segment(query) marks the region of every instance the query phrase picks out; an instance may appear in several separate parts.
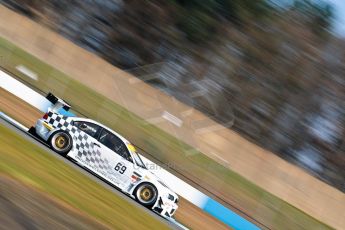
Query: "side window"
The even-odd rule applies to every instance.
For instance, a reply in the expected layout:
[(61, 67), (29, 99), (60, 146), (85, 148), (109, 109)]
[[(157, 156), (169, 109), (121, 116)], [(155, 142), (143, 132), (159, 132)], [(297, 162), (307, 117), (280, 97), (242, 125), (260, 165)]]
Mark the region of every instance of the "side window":
[(99, 133), (101, 129), (102, 128), (97, 125), (89, 122), (78, 121), (75, 121), (73, 124), (79, 129), (83, 131), (89, 135), (95, 138), (97, 138)]
[(129, 152), (126, 146), (122, 141), (122, 140), (112, 133), (104, 129), (103, 129), (99, 138), (100, 143), (104, 144), (107, 147), (113, 151), (127, 160), (131, 162), (133, 162), (133, 161)]

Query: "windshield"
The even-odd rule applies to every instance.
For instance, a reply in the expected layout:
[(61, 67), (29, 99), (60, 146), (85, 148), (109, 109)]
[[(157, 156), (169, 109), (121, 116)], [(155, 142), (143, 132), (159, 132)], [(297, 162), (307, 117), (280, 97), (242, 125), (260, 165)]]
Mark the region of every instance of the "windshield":
[(133, 157), (136, 164), (137, 165), (142, 168), (147, 169), (145, 165), (137, 152), (132, 152)]

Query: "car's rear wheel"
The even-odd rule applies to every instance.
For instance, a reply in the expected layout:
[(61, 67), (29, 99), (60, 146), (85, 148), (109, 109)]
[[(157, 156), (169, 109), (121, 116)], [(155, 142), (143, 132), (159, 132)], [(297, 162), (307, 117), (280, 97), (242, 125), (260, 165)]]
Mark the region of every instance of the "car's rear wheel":
[(143, 205), (148, 207), (152, 207), (156, 201), (158, 196), (158, 194), (157, 190), (155, 186), (149, 183), (143, 183), (139, 185), (138, 186), (135, 191), (134, 194), (138, 202)]
[(51, 138), (49, 139), (49, 143), (52, 149), (58, 153), (62, 155), (66, 156), (69, 151), (71, 150), (72, 146), (72, 140), (71, 136), (67, 133), (63, 131), (57, 131), (51, 135)]

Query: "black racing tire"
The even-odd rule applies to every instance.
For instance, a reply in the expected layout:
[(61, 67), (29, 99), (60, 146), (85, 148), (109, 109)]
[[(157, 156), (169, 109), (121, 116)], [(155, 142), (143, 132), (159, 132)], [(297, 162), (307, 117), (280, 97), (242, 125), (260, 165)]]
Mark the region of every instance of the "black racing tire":
[(61, 155), (66, 156), (71, 149), (73, 145), (73, 141), (71, 136), (67, 132), (60, 130), (59, 130), (50, 135), (48, 142), (50, 146), (53, 150)]
[(134, 191), (134, 195), (137, 201), (144, 206), (151, 208), (155, 203), (158, 197), (158, 193), (157, 189), (153, 184), (146, 182), (139, 184)]

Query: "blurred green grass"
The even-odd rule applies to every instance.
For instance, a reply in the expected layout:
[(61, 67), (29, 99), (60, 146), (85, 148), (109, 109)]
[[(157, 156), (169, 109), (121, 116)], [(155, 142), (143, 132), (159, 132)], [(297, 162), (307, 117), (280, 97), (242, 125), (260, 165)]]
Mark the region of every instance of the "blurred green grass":
[[(9, 42), (0, 38), (0, 55), (5, 59), (0, 65), (21, 80), (33, 86), (46, 93), (51, 92), (61, 97), (71, 104), (73, 109), (112, 128), (149, 153), (157, 159), (167, 165), (172, 165), (175, 171), (168, 170), (174, 174), (179, 173), (185, 176), (209, 191), (223, 198), (227, 199), (260, 222), (274, 229), (330, 229), (329, 227), (303, 212), (255, 185), (239, 175), (221, 165), (167, 133), (152, 125), (100, 94), (80, 83), (15, 46)], [(39, 81), (34, 81), (16, 70), (16, 65), (24, 65), (39, 75)]]
[(89, 178), (50, 154), (41, 148), (32, 143), (0, 124), (0, 173), (8, 175), (25, 183), (33, 186), (44, 192), (65, 202), (87, 214), (94, 217), (101, 222), (114, 229), (167, 229), (167, 226), (135, 206)]

